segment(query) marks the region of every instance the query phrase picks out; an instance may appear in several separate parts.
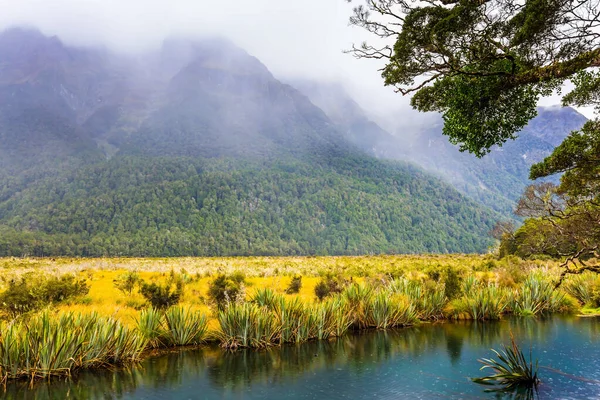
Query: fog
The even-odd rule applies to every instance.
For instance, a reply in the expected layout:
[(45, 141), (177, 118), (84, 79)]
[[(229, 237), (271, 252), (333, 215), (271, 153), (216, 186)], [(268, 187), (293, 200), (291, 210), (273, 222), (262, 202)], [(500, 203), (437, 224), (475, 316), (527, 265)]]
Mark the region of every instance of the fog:
[(227, 1), (179, 0), (0, 0), (0, 30), (20, 24), (35, 27), (47, 35), (56, 35), (66, 43), (73, 45), (101, 45), (120, 52), (143, 52), (159, 46), (164, 38), (170, 36), (197, 36), (218, 35), (225, 36), (261, 60), (275, 76), (282, 79), (300, 77), (319, 80), (340, 81), (357, 101), (372, 114), (384, 115), (400, 110), (404, 113), (416, 113), (409, 108), (408, 99), (394, 93), (391, 88), (384, 88), (378, 69), (382, 65), (377, 62), (357, 59), (342, 52), (353, 44), (369, 39), (369, 35), (358, 28), (347, 25), (353, 7), (344, 0), (307, 0), (300, 2), (268, 0), (231, 0)]
[[(340, 82), (362, 107), (384, 125), (398, 125), (398, 120), (409, 121), (422, 120), (424, 116), (410, 108), (409, 99), (384, 86), (378, 69), (383, 65), (376, 60), (359, 60), (342, 52), (353, 44), (371, 39), (368, 33), (347, 24), (353, 6), (344, 0), (307, 0), (303, 1), (245, 0), (213, 1), (199, 0), (0, 0), (0, 29), (21, 25), (36, 27), (47, 35), (56, 35), (67, 44), (86, 46), (105, 46), (115, 51), (127, 53), (144, 52), (158, 47), (167, 36), (225, 36), (261, 60), (276, 77), (283, 79), (298, 78)], [(543, 105), (557, 104), (558, 97), (542, 100)]]

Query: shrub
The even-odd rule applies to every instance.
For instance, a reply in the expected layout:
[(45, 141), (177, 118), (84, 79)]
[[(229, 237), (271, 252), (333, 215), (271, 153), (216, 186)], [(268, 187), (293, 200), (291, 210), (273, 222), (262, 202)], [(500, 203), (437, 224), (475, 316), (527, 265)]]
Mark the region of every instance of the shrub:
[(211, 302), (216, 305), (219, 310), (223, 310), (229, 303), (235, 303), (243, 301), (245, 294), (245, 276), (239, 273), (230, 275), (222, 274), (216, 277), (209, 285), (208, 295)]
[(131, 295), (136, 285), (140, 284), (140, 278), (139, 274), (135, 271), (129, 271), (118, 276), (113, 282), (114, 286), (119, 290), (125, 295)]
[(294, 276), (285, 291), (286, 294), (298, 294), (302, 286), (302, 277), (300, 276)]
[(89, 288), (84, 278), (80, 280), (71, 275), (64, 275), (60, 277), (36, 277), (30, 274), (22, 277), (18, 280), (12, 280), (8, 282), (8, 287), (4, 292), (0, 294), (0, 310), (12, 317), (27, 312), (39, 309), (49, 304), (62, 302), (74, 297), (87, 295)]
[(317, 298), (321, 301), (325, 298), (335, 293), (341, 293), (346, 285), (347, 286), (350, 282), (338, 275), (327, 274), (319, 281), (315, 287), (314, 291)]
[(173, 305), (178, 304), (183, 294), (183, 285), (180, 283), (173, 283), (168, 280), (165, 284), (149, 283), (142, 282), (140, 286), (140, 293), (154, 308), (161, 309), (165, 309)]
[(457, 272), (451, 267), (447, 267), (444, 274), (444, 285), (445, 283), (444, 294), (448, 300), (452, 300), (460, 296), (461, 292), (461, 286), (462, 284), (461, 279)]

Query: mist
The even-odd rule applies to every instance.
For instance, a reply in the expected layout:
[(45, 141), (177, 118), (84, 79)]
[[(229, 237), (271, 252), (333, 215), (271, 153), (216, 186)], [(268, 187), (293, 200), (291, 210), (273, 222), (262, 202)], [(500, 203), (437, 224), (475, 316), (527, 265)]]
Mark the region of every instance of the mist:
[(369, 38), (368, 33), (347, 25), (353, 7), (344, 0), (310, 0), (302, 2), (285, 2), (269, 0), (246, 1), (236, 0), (224, 2), (181, 0), (168, 1), (156, 0), (56, 0), (51, 2), (44, 0), (1, 0), (0, 5), (3, 11), (0, 15), (0, 30), (15, 26), (28, 26), (37, 28), (47, 35), (55, 35), (68, 45), (83, 46), (105, 46), (114, 51), (131, 54), (147, 52), (159, 47), (164, 39), (171, 36), (201, 37), (210, 36), (224, 36), (256, 57), (279, 79), (301, 78), (342, 83), (349, 93), (372, 115), (385, 116), (396, 112), (418, 114), (409, 107), (409, 99), (396, 94), (391, 88), (385, 88), (378, 70), (382, 65), (376, 61), (358, 60), (342, 51)]

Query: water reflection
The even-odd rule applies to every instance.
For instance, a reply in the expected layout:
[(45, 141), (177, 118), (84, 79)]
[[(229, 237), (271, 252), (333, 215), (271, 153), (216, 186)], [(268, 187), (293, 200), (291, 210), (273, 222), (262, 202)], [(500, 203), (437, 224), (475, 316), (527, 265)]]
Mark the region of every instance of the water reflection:
[(9, 385), (3, 394), (5, 399), (100, 399), (223, 398), (361, 398), (367, 396), (374, 398), (396, 398), (404, 396), (415, 398), (479, 398), (484, 395), (493, 398), (531, 398), (532, 393), (484, 393), (482, 388), (470, 382), (467, 377), (480, 376), (478, 358), (491, 356), (490, 348), (499, 348), (500, 343), (508, 343), (510, 331), (525, 348), (530, 345), (542, 364), (589, 379), (585, 383), (543, 370), (540, 398), (554, 398), (566, 393), (575, 398), (600, 396), (600, 387), (594, 380), (600, 379), (600, 349), (597, 345), (599, 325), (596, 319), (545, 319), (521, 318), (491, 323), (454, 323), (428, 324), (404, 330), (367, 332), (331, 341), (314, 342), (296, 346), (287, 346), (260, 351), (225, 352), (215, 347), (204, 348), (200, 350), (174, 351), (164, 355), (147, 359), (137, 367), (125, 370), (84, 373), (71, 380), (36, 384), (32, 390), (24, 383)]

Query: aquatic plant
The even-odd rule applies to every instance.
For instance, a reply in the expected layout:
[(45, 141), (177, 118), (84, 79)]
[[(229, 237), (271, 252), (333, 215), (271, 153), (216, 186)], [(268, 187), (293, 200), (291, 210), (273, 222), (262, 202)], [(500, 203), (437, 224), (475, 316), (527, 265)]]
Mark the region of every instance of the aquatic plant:
[[(311, 331), (310, 326), (311, 320), (308, 316), (308, 307), (297, 297), (289, 300), (282, 296), (276, 296), (273, 301), (271, 311), (275, 318), (278, 328), (279, 335), (277, 340), (279, 344), (292, 342), (299, 343), (309, 340)], [(304, 324), (309, 329), (301, 329)]]
[(381, 329), (385, 329), (394, 327), (412, 325), (417, 321), (417, 315), (413, 306), (405, 296), (399, 295), (390, 296), (387, 292), (380, 291), (371, 298), (366, 311), (366, 326)]
[(529, 362), (525, 357), (522, 351), (516, 343), (511, 332), (511, 346), (502, 345), (503, 350), (498, 351), (491, 349), (496, 355), (499, 360), (491, 359), (483, 359), (479, 360), (483, 365), (480, 370), (490, 369), (494, 372), (490, 375), (478, 378), (472, 378), (472, 381), (479, 384), (495, 386), (497, 390), (508, 390), (520, 388), (531, 389), (536, 389), (539, 383), (538, 374), (538, 360), (533, 364), (531, 350), (529, 356)]
[(324, 340), (334, 337), (339, 337), (344, 335), (348, 330), (353, 322), (351, 313), (348, 312), (347, 301), (341, 296), (335, 296), (315, 305), (309, 311), (314, 317), (311, 322), (314, 324), (313, 333), (315, 339)]
[(278, 327), (274, 317), (268, 310), (253, 303), (243, 303), (241, 304), (231, 304), (218, 313), (218, 320), (220, 327), (219, 337), (222, 347), (233, 349), (244, 347), (262, 348), (267, 347), (275, 343), (278, 332)]
[(354, 283), (354, 284), (347, 286), (343, 291), (341, 295), (343, 299), (348, 315), (351, 320), (351, 325), (356, 329), (362, 329), (369, 326), (368, 315), (368, 309), (372, 300), (372, 298), (375, 292), (370, 286)]
[(262, 307), (267, 307), (272, 309), (276, 302), (279, 298), (271, 288), (259, 288), (255, 292), (250, 301)]
[(26, 378), (31, 380), (56, 376), (69, 376), (77, 369), (118, 365), (137, 360), (148, 342), (135, 331), (127, 328), (115, 319), (102, 317), (97, 314), (62, 313), (57, 316), (46, 311), (25, 321), (14, 321), (4, 326), (0, 336), (0, 380)]
[(511, 301), (511, 307), (514, 313), (518, 315), (524, 316), (553, 313), (561, 310), (566, 305), (565, 293), (554, 288), (554, 284), (548, 279), (538, 272), (533, 272), (528, 275), (521, 287), (514, 292)]
[(160, 347), (163, 345), (161, 341), (162, 331), (161, 327), (162, 323), (163, 313), (157, 309), (151, 307), (141, 311), (136, 321), (136, 325), (139, 332), (148, 342), (148, 346), (152, 348)]
[(164, 320), (161, 331), (161, 337), (164, 338), (164, 342), (171, 346), (179, 346), (196, 345), (202, 343), (206, 338), (208, 328), (207, 319), (205, 315), (198, 311), (194, 311), (190, 307), (178, 306), (173, 306), (166, 310), (164, 314)]
[(414, 307), (416, 313), (419, 319), (424, 320), (437, 319), (443, 317), (443, 310), (448, 300), (445, 294), (445, 289), (444, 284), (434, 283), (431, 287), (426, 287), (420, 282), (403, 278), (393, 280), (387, 285), (386, 289), (391, 293), (401, 294), (407, 296), (410, 302)]

